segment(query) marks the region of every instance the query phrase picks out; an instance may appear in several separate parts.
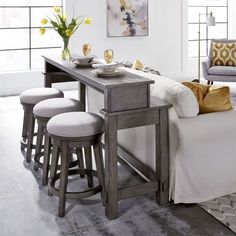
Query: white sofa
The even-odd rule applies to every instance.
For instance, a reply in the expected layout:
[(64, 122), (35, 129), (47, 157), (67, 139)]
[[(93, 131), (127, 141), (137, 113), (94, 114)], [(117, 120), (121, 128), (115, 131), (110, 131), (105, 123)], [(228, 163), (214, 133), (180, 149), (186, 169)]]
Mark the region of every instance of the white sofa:
[[(236, 192), (236, 110), (194, 116), (196, 104), (190, 109), (194, 117), (180, 117), (180, 111), (175, 106), (169, 110), (169, 120), (170, 126), (169, 130), (170, 146), (170, 198), (176, 203), (196, 203), (206, 201), (235, 192)], [(119, 131), (118, 138), (120, 144), (148, 166), (154, 170), (155, 165), (154, 152), (154, 128), (151, 126)], [(99, 109), (103, 108), (102, 95), (94, 90), (88, 89), (88, 105), (90, 111), (98, 113)], [(151, 75), (146, 75), (141, 72), (134, 71), (134, 73), (158, 80), (152, 90), (154, 95), (163, 99), (163, 92), (159, 90), (161, 84), (160, 81), (166, 82), (166, 78), (158, 77)], [(185, 102), (192, 101), (190, 97), (186, 97)], [(190, 104), (184, 104), (184, 108)], [(190, 116), (190, 114), (185, 114), (185, 116)], [(154, 88), (158, 88), (156, 92)]]

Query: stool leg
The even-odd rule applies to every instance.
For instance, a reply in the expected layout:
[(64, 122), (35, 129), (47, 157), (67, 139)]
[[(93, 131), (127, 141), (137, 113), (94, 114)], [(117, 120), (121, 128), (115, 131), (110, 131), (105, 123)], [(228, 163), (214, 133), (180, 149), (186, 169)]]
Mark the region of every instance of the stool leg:
[(32, 149), (33, 139), (34, 135), (35, 119), (31, 110), (29, 113), (29, 117), (28, 128), (29, 126), (28, 132), (27, 149), (26, 157), (26, 161), (29, 162), (31, 161)]
[(44, 150), (43, 167), (43, 172), (42, 185), (45, 186), (48, 184), (48, 176), (49, 168), (50, 156), (51, 142), (51, 138), (49, 137), (47, 132), (45, 132), (45, 137)]
[(94, 145), (94, 154), (96, 165), (97, 171), (97, 175), (100, 186), (101, 184), (102, 189), (101, 193), (103, 204), (105, 204), (105, 183), (104, 176), (105, 176), (104, 172), (104, 168), (103, 157), (102, 152), (101, 143), (96, 143), (98, 144)]
[(76, 151), (79, 165), (78, 168), (82, 171), (80, 175), (81, 178), (84, 178), (85, 177), (84, 168), (84, 164), (83, 155), (82, 148), (77, 148)]
[(65, 194), (67, 190), (68, 178), (68, 177), (69, 157), (70, 153), (68, 146), (66, 142), (63, 142), (62, 145), (62, 151), (61, 164), (60, 175), (60, 179), (59, 198), (59, 203), (58, 216), (60, 217), (64, 217), (65, 213), (65, 208), (66, 198)]
[[(50, 172), (50, 176), (49, 181), (56, 175), (57, 171), (58, 162), (59, 158), (59, 146), (55, 144), (53, 144), (52, 156), (51, 163)], [(47, 195), (52, 196), (52, 194), (49, 190)]]
[[(25, 107), (24, 109), (24, 115), (23, 120), (22, 135), (22, 141), (25, 142), (26, 142), (27, 138), (28, 126), (28, 119), (29, 115), (28, 115), (29, 113)], [(21, 150), (24, 150), (25, 146), (21, 143)]]
[[(92, 159), (91, 148), (90, 146), (88, 147), (83, 148), (85, 149), (85, 156), (86, 168), (88, 171), (92, 170)], [(87, 175), (88, 183), (88, 187), (91, 187), (89, 188), (93, 187), (93, 176), (89, 174)]]
[[(42, 148), (43, 138), (44, 134), (44, 130), (45, 130), (43, 126), (38, 123), (38, 127), (37, 134), (36, 143), (35, 158), (34, 156), (35, 162), (40, 160), (38, 159), (40, 158), (39, 155), (41, 154)], [(38, 169), (35, 165), (34, 168), (36, 170)]]

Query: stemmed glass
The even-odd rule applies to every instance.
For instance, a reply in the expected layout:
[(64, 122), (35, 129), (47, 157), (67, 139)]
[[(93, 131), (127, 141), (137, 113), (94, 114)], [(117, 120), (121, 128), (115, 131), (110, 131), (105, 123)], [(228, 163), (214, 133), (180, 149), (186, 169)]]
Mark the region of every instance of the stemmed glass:
[(113, 50), (109, 49), (108, 49), (104, 51), (104, 58), (107, 64), (110, 64), (112, 62), (114, 55)]

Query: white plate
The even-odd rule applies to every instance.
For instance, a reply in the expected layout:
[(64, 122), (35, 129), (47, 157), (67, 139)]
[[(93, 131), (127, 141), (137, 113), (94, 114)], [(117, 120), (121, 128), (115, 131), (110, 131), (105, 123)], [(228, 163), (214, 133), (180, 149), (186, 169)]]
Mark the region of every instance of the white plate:
[(93, 64), (93, 67), (97, 69), (115, 69), (122, 66), (124, 64), (120, 63), (112, 63), (108, 64)]
[(95, 76), (102, 77), (116, 77), (120, 76), (124, 74), (123, 71), (122, 71), (118, 69), (117, 69), (114, 71), (113, 72), (101, 70), (102, 69), (94, 69), (96, 70), (91, 71), (97, 75)]

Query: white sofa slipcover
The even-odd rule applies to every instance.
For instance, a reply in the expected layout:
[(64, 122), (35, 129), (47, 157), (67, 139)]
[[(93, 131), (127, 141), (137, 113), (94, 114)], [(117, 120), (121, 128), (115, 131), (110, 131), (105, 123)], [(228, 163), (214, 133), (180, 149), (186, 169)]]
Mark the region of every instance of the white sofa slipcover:
[[(206, 201), (225, 195), (236, 192), (236, 147), (235, 143), (236, 139), (236, 110), (199, 115), (195, 117), (187, 118), (179, 118), (173, 107), (169, 111), (169, 120), (170, 126), (169, 130), (170, 146), (170, 197), (176, 203), (194, 203)], [(148, 126), (119, 131), (118, 136), (118, 143), (154, 170), (155, 166), (154, 149), (154, 130), (152, 126)], [(101, 94), (89, 88), (88, 93), (88, 101), (89, 111), (99, 113), (99, 109), (103, 108), (103, 99)]]

